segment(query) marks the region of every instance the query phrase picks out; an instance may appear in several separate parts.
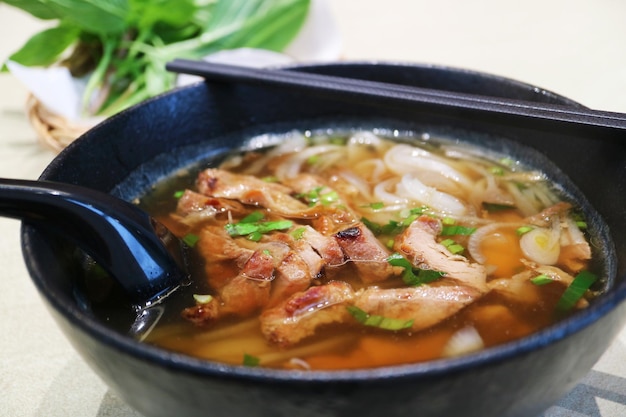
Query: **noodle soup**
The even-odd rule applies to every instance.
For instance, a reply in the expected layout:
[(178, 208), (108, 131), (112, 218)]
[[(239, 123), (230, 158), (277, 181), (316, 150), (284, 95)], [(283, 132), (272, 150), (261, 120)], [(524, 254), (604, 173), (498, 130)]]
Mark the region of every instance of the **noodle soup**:
[(140, 203), (194, 249), (194, 279), (200, 285), (147, 336), (145, 342), (201, 358), (229, 363), (290, 369), (352, 369), (402, 364), (467, 354), (529, 335), (588, 305), (594, 294), (594, 257), (585, 220), (576, 201), (572, 201), (540, 171), (504, 155), (496, 155), (449, 141), (392, 138), (366, 131), (332, 133), (293, 132), (280, 138), (279, 145), (227, 156), (220, 164), (163, 184)]

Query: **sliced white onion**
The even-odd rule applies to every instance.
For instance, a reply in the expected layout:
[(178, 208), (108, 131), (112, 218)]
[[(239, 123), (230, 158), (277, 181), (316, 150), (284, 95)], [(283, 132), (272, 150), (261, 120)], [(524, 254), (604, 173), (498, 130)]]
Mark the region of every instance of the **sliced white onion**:
[[(297, 152), (302, 149), (306, 148), (307, 144), (307, 140), (304, 135), (297, 131), (293, 131), (278, 145), (248, 166), (243, 172), (247, 174), (256, 174), (264, 168), (269, 160), (278, 156), (285, 154)], [(259, 148), (266, 146), (270, 135), (263, 135), (255, 138)], [(232, 163), (229, 164), (223, 164), (222, 167), (227, 169)], [(239, 157), (240, 161), (237, 164), (241, 163), (241, 158)]]
[(479, 228), (470, 236), (467, 247), (469, 253), (474, 260), (480, 264), (484, 265), (486, 261), (486, 257), (482, 254), (481, 248), (482, 242), (486, 236), (492, 235), (500, 226), (499, 224), (496, 223), (488, 225)]
[(481, 246), (484, 239), (492, 235), (501, 229), (512, 228), (517, 229), (522, 224), (514, 223), (493, 223), (478, 228), (470, 237), (468, 243), (467, 248), (469, 253), (476, 262), (485, 265), (486, 259), (481, 250)]
[(472, 326), (468, 326), (459, 330), (452, 335), (444, 347), (441, 355), (448, 357), (457, 356), (481, 350), (485, 347), (484, 342), (477, 330)]
[(556, 263), (560, 253), (560, 233), (553, 228), (536, 228), (522, 235), (520, 242), (520, 246), (525, 256), (532, 261), (544, 265), (552, 265)]
[(354, 168), (355, 171), (373, 183), (378, 183), (387, 171), (386, 167), (381, 159), (369, 159), (358, 163)]
[(418, 202), (432, 208), (437, 211), (444, 213), (448, 213), (459, 216), (466, 213), (466, 207), (460, 200), (450, 195), (437, 190), (435, 188), (426, 186), (412, 174), (404, 174), (397, 185), (396, 190), (398, 195)]

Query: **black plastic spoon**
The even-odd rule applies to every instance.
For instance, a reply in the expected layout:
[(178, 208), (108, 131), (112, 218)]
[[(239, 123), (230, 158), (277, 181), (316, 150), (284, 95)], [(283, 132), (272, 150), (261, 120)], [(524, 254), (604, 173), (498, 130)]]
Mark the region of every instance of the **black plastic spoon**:
[(148, 308), (189, 281), (186, 265), (186, 245), (161, 224), (137, 207), (132, 204), (105, 193), (74, 185), (62, 183), (9, 179), (0, 179), (0, 215), (18, 219), (53, 231), (71, 239), (119, 282), (138, 310), (138, 318), (133, 327), (138, 329), (144, 327)]

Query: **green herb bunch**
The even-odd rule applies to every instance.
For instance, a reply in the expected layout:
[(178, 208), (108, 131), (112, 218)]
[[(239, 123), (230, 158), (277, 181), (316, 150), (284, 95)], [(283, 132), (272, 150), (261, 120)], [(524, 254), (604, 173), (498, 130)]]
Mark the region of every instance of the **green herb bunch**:
[(286, 47), (299, 31), (308, 12), (310, 0), (0, 0), (25, 11), (37, 18), (56, 21), (55, 26), (34, 35), (8, 59), (23, 65), (47, 67), (53, 65), (66, 65), (74, 78), (88, 77), (83, 103), (85, 115), (110, 115), (170, 89), (174, 85), (175, 76), (165, 70), (165, 63), (176, 58), (198, 59), (216, 51), (244, 47), (281, 51)]

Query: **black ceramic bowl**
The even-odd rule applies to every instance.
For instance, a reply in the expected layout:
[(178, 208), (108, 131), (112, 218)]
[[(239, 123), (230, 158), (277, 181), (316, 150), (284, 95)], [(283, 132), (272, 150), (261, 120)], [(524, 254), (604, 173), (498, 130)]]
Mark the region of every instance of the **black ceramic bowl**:
[[(77, 281), (84, 269), (67, 242), (25, 224), (22, 234), (24, 256), (33, 279), (59, 325), (85, 360), (123, 400), (147, 416), (217, 416), (232, 417), (269, 416), (430, 416), (531, 417), (555, 402), (591, 369), (624, 324), (626, 287), (626, 140), (623, 133), (589, 127), (574, 128), (538, 120), (520, 120), (474, 112), (446, 111), (437, 107), (403, 108), (384, 105), (347, 104), (285, 91), (238, 85), (199, 84), (158, 97), (109, 119), (72, 144), (54, 160), (40, 178), (83, 185), (131, 199), (144, 193), (154, 182), (184, 165), (237, 145), (237, 137), (264, 132), (342, 125), (434, 131), (459, 135), (499, 149), (502, 137), (535, 149), (555, 163), (583, 193), (608, 224), (617, 252), (616, 273), (608, 278), (612, 287), (591, 307), (558, 324), (525, 339), (463, 357), (416, 364), (355, 371), (323, 372), (285, 371), (224, 365), (200, 360), (145, 345), (111, 329), (97, 320), (82, 296)], [(569, 100), (522, 83), (485, 74), (428, 66), (360, 63), (345, 63), (297, 68), (299, 70), (326, 73), (456, 91), (577, 106)]]

